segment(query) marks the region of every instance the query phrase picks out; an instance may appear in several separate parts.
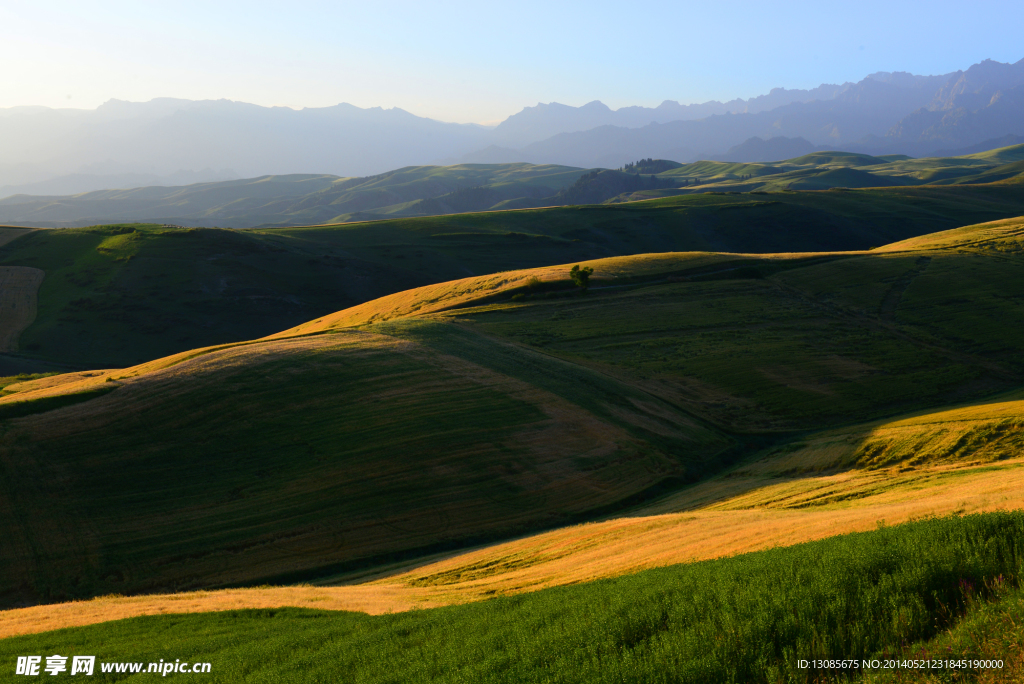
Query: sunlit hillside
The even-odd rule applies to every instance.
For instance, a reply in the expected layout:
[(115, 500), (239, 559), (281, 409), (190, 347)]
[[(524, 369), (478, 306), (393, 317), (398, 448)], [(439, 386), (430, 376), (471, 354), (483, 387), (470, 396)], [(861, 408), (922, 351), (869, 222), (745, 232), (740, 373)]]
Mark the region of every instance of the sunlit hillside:
[[(666, 254), (588, 261), (596, 271), (588, 292), (571, 286), (567, 265), (478, 277), (414, 290), (335, 314), (265, 340), (200, 349), (122, 370), (94, 371), (7, 384), (0, 405), (6, 424), (0, 450), (14, 477), (14, 508), (44, 511), (29, 519), (8, 518), (7, 555), (20, 559), (2, 580), (8, 602), (277, 581), (314, 580), (627, 511), (671, 511), (674, 496), (695, 497), (686, 486), (723, 487), (759, 512), (767, 499), (832, 500), (818, 490), (840, 486), (873, 492), (874, 467), (902, 467), (903, 452), (953, 454), (924, 460), (929, 468), (949, 468), (949, 459), (999, 460), (1017, 447), (993, 438), (1014, 431), (989, 419), (963, 434), (970, 449), (952, 449), (959, 439), (924, 431), (901, 447), (856, 430), (848, 437), (803, 435), (872, 420), (888, 426), (895, 415), (973, 401), (1019, 386), (1020, 310), (1008, 296), (1019, 286), (1018, 220), (959, 230), (976, 236), (969, 251), (942, 234), (915, 246), (871, 252), (774, 255)], [(739, 464), (766, 449), (776, 458), (816, 464), (839, 440), (850, 448), (818, 468), (831, 474), (769, 495), (758, 480), (744, 490)], [(829, 469), (866, 467), (865, 475), (837, 475)], [(898, 427), (885, 427), (879, 435), (903, 434)]]

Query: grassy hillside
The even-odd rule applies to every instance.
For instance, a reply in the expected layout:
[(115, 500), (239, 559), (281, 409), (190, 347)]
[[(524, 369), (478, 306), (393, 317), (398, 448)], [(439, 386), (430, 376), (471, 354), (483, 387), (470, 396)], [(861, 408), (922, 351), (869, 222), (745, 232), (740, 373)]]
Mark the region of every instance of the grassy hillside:
[(872, 250), (876, 253), (899, 252), (921, 250), (947, 250), (952, 249), (962, 253), (981, 250), (981, 253), (995, 254), (997, 252), (1015, 253), (1021, 251), (1022, 233), (1024, 226), (1021, 217), (999, 221), (994, 221), (979, 225), (968, 226), (924, 235), (893, 243)]
[(963, 158), (977, 160), (989, 163), (1004, 164), (1021, 161), (1024, 161), (1024, 145), (1015, 145), (991, 150), (984, 152), (967, 155)]
[[(998, 399), (802, 436), (760, 452), (708, 479), (598, 521), (565, 527), (462, 552), (448, 553), (320, 578), (313, 585), (239, 589), (100, 599), (8, 611), (0, 622), (0, 637), (89, 624), (139, 615), (298, 606), (376, 614), (471, 601), (593, 581), (684, 562), (706, 560), (794, 544), (926, 518), (1024, 508), (1024, 479), (1018, 426), (1024, 418), (1020, 391)], [(903, 458), (858, 458), (859, 453), (880, 451), (880, 444), (891, 454), (906, 454)]]
[(707, 161), (701, 161), (683, 165), (660, 174), (661, 177), (681, 179), (685, 182), (688, 179), (698, 179), (702, 180), (717, 179), (735, 179), (745, 176), (763, 176), (776, 174), (783, 170), (778, 167), (762, 164)]
[(340, 178), (322, 175), (285, 175), (169, 188), (157, 187), (100, 191), (65, 197), (36, 197), (21, 195), (0, 199), (0, 222), (46, 227), (141, 221), (212, 227), (288, 226), (540, 207), (617, 202), (707, 192), (757, 192), (884, 187), (931, 184), (975, 184), (1020, 178), (1024, 147), (1019, 145), (963, 157), (915, 159), (899, 155), (878, 157), (839, 151), (817, 152), (770, 165), (703, 161), (683, 165), (667, 160), (641, 160), (618, 171), (529, 164), (476, 164), (406, 167), (367, 178)]
[(660, 178), (651, 173), (647, 175), (600, 169), (588, 172), (579, 177), (574, 184), (562, 190), (553, 198), (545, 198), (538, 200), (538, 204), (559, 205), (572, 205), (599, 204), (609, 198), (628, 192), (676, 186), (674, 180)]
[[(675, 275), (649, 287), (599, 289), (616, 279), (598, 281), (588, 298), (535, 299), (450, 311), (445, 319), (485, 334), (505, 337), (572, 361), (628, 374), (715, 424), (739, 431), (798, 430), (895, 414), (919, 401), (936, 406), (1018, 385), (1023, 369), (1015, 350), (1024, 344), (1020, 302), (1020, 220), (974, 229), (989, 239), (972, 250), (950, 249), (771, 259), (748, 257), (684, 272), (688, 257), (681, 255), (675, 268), (662, 266)], [(347, 320), (359, 307), (337, 319), (324, 317), (321, 327), (381, 319), (379, 315)], [(593, 262), (597, 279), (603, 263)]]
[(125, 366), (190, 348), (264, 336), (335, 311), (408, 288), (481, 274), (622, 255), (674, 251), (775, 252), (863, 249), (947, 228), (1024, 214), (1024, 198), (1015, 185), (992, 185), (877, 189), (845, 192), (791, 192), (760, 195), (697, 195), (640, 203), (482, 213), (303, 228), (239, 231), (134, 225), (20, 233), (0, 248), (0, 265), (44, 270), (34, 322), (20, 335), (19, 357), (9, 357), (10, 373), (51, 370), (63, 363), (74, 368)]
[[(967, 614), (960, 622), (933, 638), (904, 647), (896, 656), (916, 660), (935, 658), (942, 658), (944, 654), (981, 654), (989, 661), (987, 669), (976, 669), (961, 676), (961, 680), (983, 683), (1020, 681), (1024, 674), (1024, 630), (1021, 626), (1024, 621), (1024, 590), (1015, 589), (1003, 582), (994, 582), (994, 600), (987, 602), (971, 596)], [(922, 682), (923, 672), (906, 670), (899, 672), (872, 673), (863, 677), (863, 681), (880, 684), (884, 682)], [(992, 667), (992, 661), (1001, 663), (1002, 667)], [(936, 677), (930, 681), (943, 681)]]
[(1024, 161), (1016, 161), (1010, 163), (1001, 165), (970, 176), (950, 179), (942, 182), (952, 184), (975, 184), (1005, 181), (1020, 181), (1024, 176)]
[(0, 462), (4, 475), (2, 556), (10, 560), (0, 571), (4, 602), (160, 590), (322, 575), (411, 553), (426, 552), (571, 521), (627, 502), (666, 480), (694, 479), (711, 468), (733, 441), (658, 398), (602, 374), (499, 342), (479, 338), (460, 344), (478, 357), (475, 362), (386, 335), (350, 330), (338, 335), (304, 337), (211, 349), (124, 371), (61, 376), (7, 386), (0, 404)]
[[(933, 516), (1024, 508), (1024, 475), (1020, 427), (1024, 422), (1024, 401), (1019, 390), (1009, 396), (799, 436), (756, 453), (719, 474), (608, 519), (542, 533), (402, 569), (372, 583), (386, 596), (395, 590), (434, 589), (433, 601), (452, 595), (465, 600), (593, 580), (681, 562), (715, 558), (875, 528), (881, 520), (890, 525)], [(409, 599), (424, 600), (410, 593)]]
[(811, 153), (797, 158), (787, 160), (784, 164), (788, 166), (810, 166), (855, 167), (873, 166), (888, 163), (886, 159), (878, 157), (856, 153), (833, 151)]
[(573, 184), (586, 170), (554, 165), (521, 164), (468, 164), (444, 167), (408, 167), (373, 177), (347, 180), (307, 198), (292, 208), (287, 218), (270, 216), (267, 222), (282, 223), (333, 223), (396, 216), (423, 216), (489, 210), (511, 200), (532, 200), (552, 196)]
[[(290, 609), (150, 617), (0, 641), (4, 662), (26, 653), (90, 653), (105, 661), (157, 662), (162, 659), (212, 663), (211, 673), (197, 676), (213, 682), (298, 681), (342, 676), (356, 681), (593, 682), (812, 682), (824, 672), (799, 668), (798, 660), (881, 657), (920, 643), (933, 647), (946, 641), (928, 641), (952, 625), (954, 638), (981, 621), (1001, 617), (1012, 605), (1024, 546), (1024, 521), (1019, 513), (932, 520), (733, 558), (647, 571), (626, 577), (455, 607), (382, 616)], [(98, 681), (114, 681), (119, 677), (109, 674)], [(1005, 599), (990, 608), (988, 600)]]
[(975, 227), (971, 250), (962, 247), (967, 230), (923, 240), (920, 248), (861, 253), (746, 255), (683, 253), (595, 260), (593, 287), (584, 295), (565, 282), (568, 265), (472, 278), (404, 293), (327, 316), (262, 341), (189, 352), (126, 370), (83, 373), (8, 385), (0, 402), (0, 458), (6, 472), (5, 557), (17, 558), (0, 581), (8, 602), (318, 576), (567, 522), (630, 506), (721, 470), (763, 447), (792, 441), (798, 434), (981, 398), (1021, 384), (1020, 232), (1020, 220)]
[(318, 314), (430, 281), (421, 275), (395, 266), (368, 262), (346, 255), (285, 248), (261, 236), (228, 230), (163, 228), (158, 226), (130, 225), (84, 229), (34, 231), (0, 248), (4, 267), (42, 271), (34, 319), (14, 346), (22, 356), (78, 367), (128, 365), (194, 347), (258, 337), (291, 323), (296, 324)]
[(197, 226), (225, 226), (245, 228), (263, 224), (301, 225), (305, 224), (365, 220), (389, 215), (412, 216), (483, 210), (510, 199), (547, 197), (572, 184), (585, 170), (562, 166), (521, 164), (472, 164), (442, 167), (434, 166), (406, 167), (375, 176), (358, 178), (298, 174), (189, 185), (182, 187), (152, 187), (96, 191), (68, 197), (36, 197), (20, 195), (0, 200), (0, 220), (25, 225), (50, 226), (86, 226), (91, 223), (152, 221)]
[(627, 192), (608, 201), (631, 201), (686, 194), (713, 192), (778, 192), (790, 190), (822, 190), (834, 188), (875, 188), (912, 185), (978, 184), (1021, 179), (1024, 168), (1020, 166), (1024, 145), (1018, 145), (978, 154), (959, 157), (914, 159), (900, 155), (878, 157), (846, 152), (818, 152), (769, 165), (749, 164), (731, 164), (720, 162), (698, 162), (664, 173), (658, 177), (679, 178), (683, 180), (679, 188)]
[(1024, 417), (1024, 404), (1020, 390), (980, 402), (814, 434), (777, 450), (770, 451), (747, 467), (750, 472), (799, 473), (822, 472), (847, 468), (875, 469), (898, 467), (905, 471), (926, 466), (953, 465), (979, 465), (1020, 458), (1024, 451), (1024, 435), (1020, 432)]
[(321, 191), (348, 180), (329, 175), (292, 174), (231, 181), (201, 183), (188, 186), (101, 190), (72, 196), (44, 197), (17, 195), (0, 199), (0, 217), (11, 223), (46, 227), (71, 225), (86, 226), (92, 223), (147, 220), (155, 222), (180, 222), (186, 217), (191, 217), (190, 224), (215, 225), (219, 222), (229, 225), (234, 221), (248, 221), (253, 214), (259, 216), (284, 212), (302, 197)]

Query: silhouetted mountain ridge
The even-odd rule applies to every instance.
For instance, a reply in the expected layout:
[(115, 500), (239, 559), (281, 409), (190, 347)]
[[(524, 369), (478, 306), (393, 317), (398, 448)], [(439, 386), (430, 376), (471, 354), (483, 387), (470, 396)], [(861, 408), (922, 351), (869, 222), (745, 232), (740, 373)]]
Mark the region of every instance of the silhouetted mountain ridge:
[(940, 149), (956, 149), (1024, 133), (1024, 59), (1011, 65), (987, 60), (965, 70), (931, 77), (899, 72), (877, 72), (856, 83), (826, 84), (810, 90), (777, 89), (756, 98), (685, 105), (667, 100), (656, 107), (625, 107), (615, 110), (596, 100), (577, 108), (552, 102), (525, 108), (492, 129), (473, 124), (446, 124), (398, 109), (362, 108), (347, 104), (297, 110), (222, 100), (191, 101), (164, 97), (143, 103), (112, 100), (92, 111), (33, 107), (0, 108), (0, 139), (5, 140), (5, 154), (0, 163), (0, 186), (19, 193), (32, 184), (74, 175), (83, 189), (94, 189), (97, 183), (78, 176), (118, 176), (128, 185), (178, 173), (229, 168), (238, 176), (301, 174), (366, 176), (396, 168), (435, 164), (524, 162), (613, 169), (638, 158), (672, 159), (681, 162), (712, 158), (741, 159), (732, 151), (752, 139), (801, 138), (813, 146), (875, 154), (931, 155)]
[(725, 102), (709, 101), (704, 103), (685, 105), (667, 99), (655, 108), (631, 106), (613, 110), (599, 101), (594, 101), (579, 107), (572, 107), (555, 102), (528, 107), (506, 119), (494, 131), (500, 145), (521, 146), (540, 141), (558, 134), (583, 131), (602, 126), (616, 126), (626, 128), (638, 128), (653, 123), (700, 119), (715, 115), (731, 113), (755, 113), (798, 102), (832, 99), (854, 84), (847, 83), (842, 85), (827, 84), (808, 90), (774, 88), (767, 94), (745, 100), (736, 99)]

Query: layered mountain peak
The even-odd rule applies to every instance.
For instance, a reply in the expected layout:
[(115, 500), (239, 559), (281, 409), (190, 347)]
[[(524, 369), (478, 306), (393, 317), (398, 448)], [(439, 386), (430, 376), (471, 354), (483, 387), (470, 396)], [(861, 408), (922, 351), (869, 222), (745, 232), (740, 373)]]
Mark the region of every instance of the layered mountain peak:
[(929, 108), (933, 110), (949, 110), (961, 107), (975, 109), (989, 105), (997, 92), (1008, 90), (1024, 83), (1024, 59), (1012, 64), (997, 62), (989, 58), (963, 71), (959, 71), (951, 75), (936, 95)]
[(909, 141), (941, 143), (951, 147), (972, 145), (987, 139), (996, 139), (1002, 136), (1024, 134), (1024, 117), (1021, 112), (1024, 107), (1024, 59), (1012, 64), (987, 59), (967, 69), (950, 74), (928, 104), (905, 117), (887, 132), (887, 138)]

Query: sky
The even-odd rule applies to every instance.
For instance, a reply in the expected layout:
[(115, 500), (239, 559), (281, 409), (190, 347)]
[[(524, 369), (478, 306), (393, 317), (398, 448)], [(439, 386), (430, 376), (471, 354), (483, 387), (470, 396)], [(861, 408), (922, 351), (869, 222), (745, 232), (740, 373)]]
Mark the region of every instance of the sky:
[(361, 107), (399, 107), (418, 115), (451, 122), (495, 124), (524, 107), (554, 101), (576, 106), (598, 99), (613, 108), (632, 105), (655, 106), (665, 99), (688, 103), (753, 97), (776, 87), (799, 88), (858, 80), (878, 70), (942, 75), (988, 58), (1011, 63), (1024, 58), (1024, 3), (1020, 2), (797, 2), (554, 2), (456, 2), (432, 3), (378, 0), (371, 2), (153, 1), (107, 2), (3, 0), (0, 11), (0, 107), (31, 105), (92, 109), (110, 99), (145, 101), (158, 97), (238, 100), (267, 106), (320, 107), (345, 102)]

